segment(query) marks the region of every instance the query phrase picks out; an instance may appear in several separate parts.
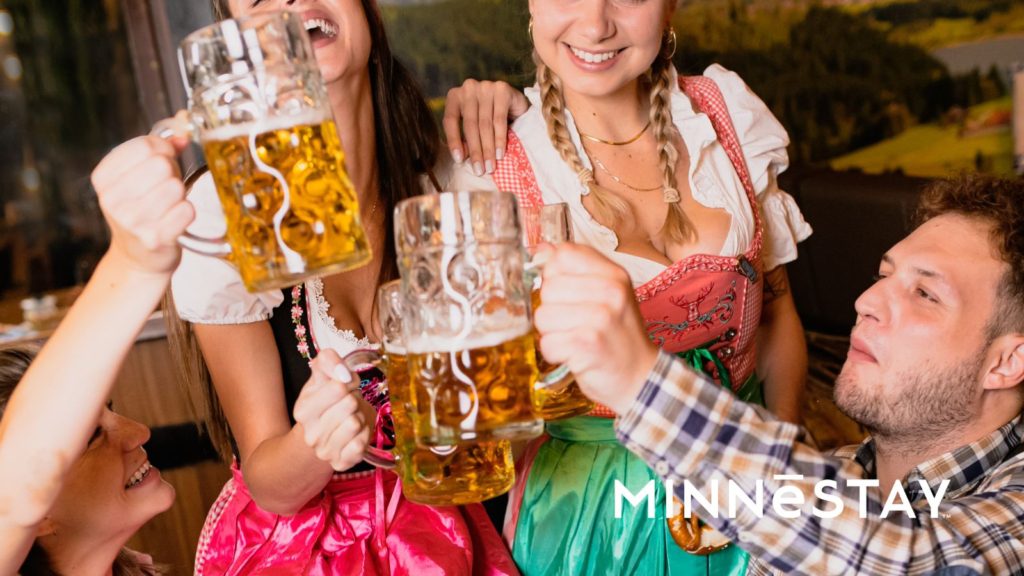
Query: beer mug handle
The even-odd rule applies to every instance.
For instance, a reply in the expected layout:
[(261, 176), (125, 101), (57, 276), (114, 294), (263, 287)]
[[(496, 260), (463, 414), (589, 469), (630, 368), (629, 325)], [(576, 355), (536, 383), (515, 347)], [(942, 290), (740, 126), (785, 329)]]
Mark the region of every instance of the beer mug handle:
[[(534, 390), (545, 390), (551, 393), (556, 393), (561, 391), (566, 388), (571, 384), (572, 380), (567, 378), (569, 371), (568, 365), (562, 364), (544, 376), (538, 379), (534, 386)], [(546, 257), (537, 257), (528, 253), (529, 258), (524, 263), (524, 275), (526, 284), (531, 287), (537, 282), (539, 282), (543, 268), (546, 263)]]
[[(386, 374), (386, 370), (383, 366), (385, 359), (380, 353), (374, 350), (360, 349), (350, 353), (342, 359), (348, 367), (364, 366), (368, 365), (379, 369)], [(398, 457), (393, 451), (370, 445), (364, 451), (363, 460), (367, 463), (381, 469), (394, 469), (398, 464)]]
[[(224, 235), (218, 238), (206, 238), (195, 235), (186, 230), (178, 239), (178, 243), (184, 248), (202, 255), (225, 258), (231, 255), (232, 250)], [(195, 127), (188, 118), (186, 111), (179, 111), (175, 116), (158, 121), (149, 133), (167, 141), (175, 135), (188, 136), (191, 140), (196, 140), (196, 131)]]

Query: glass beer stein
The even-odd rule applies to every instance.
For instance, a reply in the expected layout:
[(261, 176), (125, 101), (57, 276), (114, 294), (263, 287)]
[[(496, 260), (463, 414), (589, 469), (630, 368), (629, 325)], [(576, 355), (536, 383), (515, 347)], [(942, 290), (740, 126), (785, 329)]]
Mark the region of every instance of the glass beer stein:
[(404, 200), (395, 209), (395, 234), (406, 314), (403, 319), (417, 443), (427, 446), (445, 446), (465, 442), (499, 439), (518, 440), (537, 437), (544, 427), (533, 407), (531, 395), (538, 376), (530, 315), (530, 290), (526, 283), (520, 224), (515, 196), (507, 193), (475, 191), (432, 194)]
[[(536, 388), (533, 395), (534, 408), (540, 416), (549, 421), (568, 418), (588, 413), (596, 406), (583, 394), (566, 366), (557, 366), (548, 362), (544, 359), (540, 350), (540, 338), (534, 329), (535, 352), (537, 364), (540, 375), (540, 383)], [(568, 206), (565, 202), (539, 206), (520, 206), (524, 243), (531, 253), (541, 243), (557, 244), (572, 241), (572, 226)], [(537, 274), (532, 281), (531, 301), (532, 309), (539, 307), (541, 302), (540, 287), (542, 278)]]
[[(275, 12), (222, 21), (192, 33), (182, 41), (178, 55), (189, 101), (189, 123), (205, 154), (227, 222), (226, 238), (213, 240), (184, 235), (182, 245), (199, 253), (229, 258), (238, 269), (249, 291), (263, 291), (292, 285), (311, 275), (325, 275), (361, 266), (371, 259), (370, 247), (361, 224), (356, 194), (346, 172), (343, 152), (326, 93), (301, 16), (290, 12)], [(153, 129), (166, 135), (170, 123)]]
[[(401, 332), (402, 304), (399, 281), (384, 284), (378, 291), (377, 309), (383, 337), (383, 359), (375, 351), (356, 351), (345, 358), (351, 365), (372, 364), (382, 368), (386, 375), (395, 433), (394, 463), (401, 478), (403, 494), (411, 501), (429, 505), (457, 505), (486, 500), (507, 492), (511, 487), (515, 477), (510, 441), (496, 441), (473, 443), (442, 447), (417, 447), (411, 416), (411, 384), (409, 380), (406, 355)], [(376, 464), (387, 455), (375, 450), (377, 458), (367, 459)]]

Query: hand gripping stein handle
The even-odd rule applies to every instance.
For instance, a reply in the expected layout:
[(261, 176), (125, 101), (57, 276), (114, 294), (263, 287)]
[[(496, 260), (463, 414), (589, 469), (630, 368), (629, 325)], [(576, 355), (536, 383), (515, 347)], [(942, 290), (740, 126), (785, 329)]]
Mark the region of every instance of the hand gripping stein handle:
[[(225, 235), (215, 238), (204, 238), (191, 233), (186, 230), (178, 239), (178, 243), (184, 248), (196, 253), (225, 259), (231, 255), (232, 249)], [(169, 140), (175, 136), (186, 136), (193, 140), (197, 141), (196, 135), (197, 131), (194, 125), (188, 118), (187, 112), (183, 110), (178, 112), (175, 116), (158, 121), (149, 133), (165, 140)]]
[[(355, 367), (360, 366), (373, 366), (386, 375), (386, 357), (374, 350), (361, 349), (351, 352), (342, 359), (347, 366)], [(398, 455), (391, 450), (380, 448), (369, 444), (365, 450), (363, 457), (364, 461), (378, 468), (391, 470), (397, 467), (399, 460)], [(383, 439), (380, 430), (380, 413), (377, 420), (374, 433), (378, 443)]]

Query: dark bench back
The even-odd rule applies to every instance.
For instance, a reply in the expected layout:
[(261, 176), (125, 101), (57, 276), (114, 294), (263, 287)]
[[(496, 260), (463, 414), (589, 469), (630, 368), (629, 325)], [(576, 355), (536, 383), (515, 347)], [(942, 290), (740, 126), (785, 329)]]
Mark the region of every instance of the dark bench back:
[(847, 335), (855, 320), (854, 301), (872, 282), (882, 255), (909, 232), (918, 196), (928, 180), (893, 174), (871, 175), (855, 172), (815, 171), (796, 171), (783, 174), (779, 184), (796, 199), (806, 219), (814, 229), (814, 234), (799, 247), (799, 259), (787, 266), (798, 311), (806, 329), (829, 334)]

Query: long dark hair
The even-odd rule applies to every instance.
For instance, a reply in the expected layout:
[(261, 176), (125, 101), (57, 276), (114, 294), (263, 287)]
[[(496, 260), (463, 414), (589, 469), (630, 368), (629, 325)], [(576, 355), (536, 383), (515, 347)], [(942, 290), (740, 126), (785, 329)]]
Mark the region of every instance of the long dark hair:
[[(386, 34), (383, 17), (375, 0), (361, 0), (371, 36), (371, 48), (368, 65), (373, 100), (376, 137), (376, 157), (378, 164), (380, 205), (385, 215), (385, 236), (382, 267), (377, 281), (379, 285), (398, 276), (392, 219), (388, 216), (399, 201), (422, 193), (422, 179), (425, 174), (436, 184), (432, 171), (441, 154), (440, 133), (420, 88), (411, 73), (393, 55)], [(229, 461), (233, 455), (230, 430), (190, 325), (177, 316), (170, 291), (163, 303), (172, 355), (182, 375), (190, 403), (204, 424), (212, 442), (222, 457)], [(212, 0), (213, 13), (218, 20), (230, 17), (227, 0)], [(185, 185), (193, 182), (199, 174), (194, 174)]]
[[(5, 411), (8, 403), (19, 383), (38, 353), (39, 346), (33, 344), (14, 346), (0, 349), (0, 417)], [(34, 542), (30, 550), (18, 572), (20, 576), (61, 576), (53, 567), (48, 554), (38, 542)], [(136, 556), (123, 548), (115, 560), (113, 567), (113, 576), (155, 576), (164, 572), (160, 568), (149, 564), (143, 564)]]

